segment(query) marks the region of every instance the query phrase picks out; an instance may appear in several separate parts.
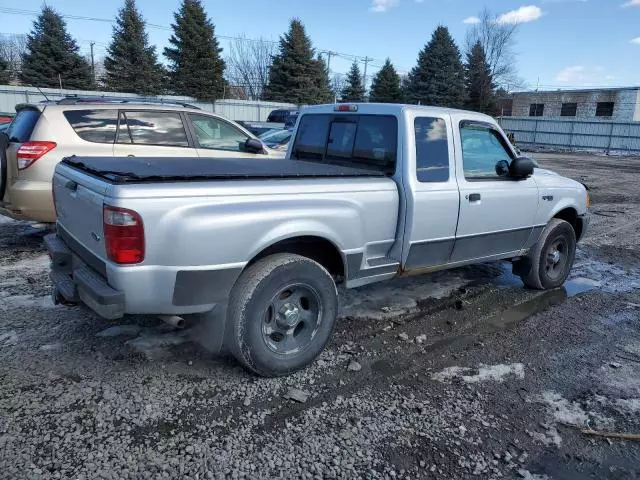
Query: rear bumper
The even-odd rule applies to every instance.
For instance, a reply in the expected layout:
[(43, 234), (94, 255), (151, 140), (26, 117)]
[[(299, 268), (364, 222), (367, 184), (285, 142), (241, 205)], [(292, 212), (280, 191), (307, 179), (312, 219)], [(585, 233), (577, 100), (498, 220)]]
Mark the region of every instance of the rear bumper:
[(244, 265), (224, 265), (205, 269), (200, 267), (154, 266), (145, 265), (121, 266), (106, 262), (93, 255), (59, 225), (59, 233), (45, 236), (45, 244), (51, 258), (51, 278), (54, 285), (54, 294), (59, 295), (68, 302), (82, 302), (99, 315), (108, 319), (120, 318), (125, 314), (179, 315), (208, 312), (218, 304), (225, 303), (232, 288)]
[(107, 319), (114, 319), (121, 318), (125, 312), (125, 297), (124, 293), (115, 289), (108, 285), (107, 281), (76, 256), (56, 234), (51, 234), (44, 237), (45, 245), (51, 258), (51, 277), (54, 287), (54, 302), (61, 297), (68, 302), (76, 303), (81, 301), (99, 315)]

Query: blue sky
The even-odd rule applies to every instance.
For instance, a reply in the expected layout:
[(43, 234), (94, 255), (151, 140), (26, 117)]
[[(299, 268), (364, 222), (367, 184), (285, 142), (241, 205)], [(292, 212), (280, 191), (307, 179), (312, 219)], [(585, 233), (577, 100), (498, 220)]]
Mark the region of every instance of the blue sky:
[[(516, 47), (518, 72), (528, 87), (548, 88), (594, 86), (623, 86), (640, 84), (640, 0), (540, 0), (536, 1), (488, 0), (484, 3), (473, 0), (325, 0), (318, 2), (311, 0), (234, 0), (230, 2), (202, 0), (216, 27), (217, 35), (259, 37), (275, 40), (286, 30), (290, 17), (299, 17), (304, 23), (315, 47), (320, 51), (328, 50), (343, 53), (348, 57), (333, 57), (331, 67), (334, 72), (346, 72), (350, 64), (349, 56), (372, 57), (368, 73), (374, 73), (386, 57), (390, 57), (399, 71), (408, 71), (415, 63), (418, 52), (429, 39), (434, 28), (440, 24), (448, 26), (457, 42), (462, 48), (468, 23), (486, 6), (506, 21), (520, 21)], [(173, 20), (173, 14), (181, 0), (136, 0), (148, 24), (161, 26), (148, 29), (151, 41), (162, 51), (170, 34), (167, 29)], [(22, 0), (18, 3), (0, 0), (0, 33), (26, 33), (31, 29), (34, 16), (28, 12), (40, 10), (43, 0)], [(112, 32), (111, 23), (67, 18), (68, 28), (85, 53), (89, 50), (89, 41), (96, 41), (96, 55), (103, 56)], [(58, 0), (49, 2), (62, 14), (108, 19), (113, 19), (121, 5), (121, 1), (107, 0), (99, 1)], [(222, 47), (227, 47), (227, 40), (221, 40)]]

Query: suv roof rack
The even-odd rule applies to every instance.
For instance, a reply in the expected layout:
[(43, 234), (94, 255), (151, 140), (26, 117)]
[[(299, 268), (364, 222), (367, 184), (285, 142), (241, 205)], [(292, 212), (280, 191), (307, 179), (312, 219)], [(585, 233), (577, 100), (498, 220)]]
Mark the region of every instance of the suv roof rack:
[(188, 108), (196, 109), (200, 110), (200, 108), (194, 105), (188, 103), (158, 98), (132, 97), (91, 97), (71, 96), (67, 96), (55, 102), (59, 105), (73, 105), (85, 103), (118, 103), (122, 104), (131, 103), (170, 105), (176, 105)]

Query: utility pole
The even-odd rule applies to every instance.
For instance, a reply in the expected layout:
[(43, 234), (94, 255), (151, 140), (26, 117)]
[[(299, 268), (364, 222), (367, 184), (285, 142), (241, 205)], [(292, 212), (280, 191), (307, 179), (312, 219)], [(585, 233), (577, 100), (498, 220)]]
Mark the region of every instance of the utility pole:
[(337, 53), (330, 51), (328, 51), (326, 52), (327, 56), (327, 69), (330, 73), (330, 68), (331, 60), (332, 56), (336, 54)]
[(91, 41), (90, 44), (91, 65), (91, 71), (93, 86), (94, 89), (96, 84), (95, 69), (94, 52), (94, 48), (95, 42)]
[(363, 88), (365, 91), (365, 97), (366, 95), (367, 75), (367, 71), (368, 63), (372, 61), (373, 59), (374, 58), (365, 57), (363, 60), (364, 64), (363, 81)]

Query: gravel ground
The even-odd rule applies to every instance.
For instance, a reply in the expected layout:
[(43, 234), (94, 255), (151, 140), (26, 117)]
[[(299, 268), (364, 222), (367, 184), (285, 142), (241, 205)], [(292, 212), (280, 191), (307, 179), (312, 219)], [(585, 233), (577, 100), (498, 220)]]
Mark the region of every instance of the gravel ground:
[(640, 433), (640, 196), (640, 158), (534, 154), (542, 165), (589, 184), (595, 204), (590, 232), (581, 247), (567, 288), (543, 293), (527, 291), (502, 265), (484, 265), (382, 284), (342, 293), (342, 316), (332, 345), (311, 368), (283, 379), (259, 379), (245, 372), (230, 358), (212, 355), (207, 349), (206, 325), (194, 325), (178, 332), (154, 319), (133, 316), (112, 324), (80, 308), (54, 307), (48, 296), (48, 260), (41, 245), (45, 229), (0, 219), (0, 478), (349, 478), (427, 478), (630, 479), (640, 478), (640, 442), (596, 436), (589, 432)]

